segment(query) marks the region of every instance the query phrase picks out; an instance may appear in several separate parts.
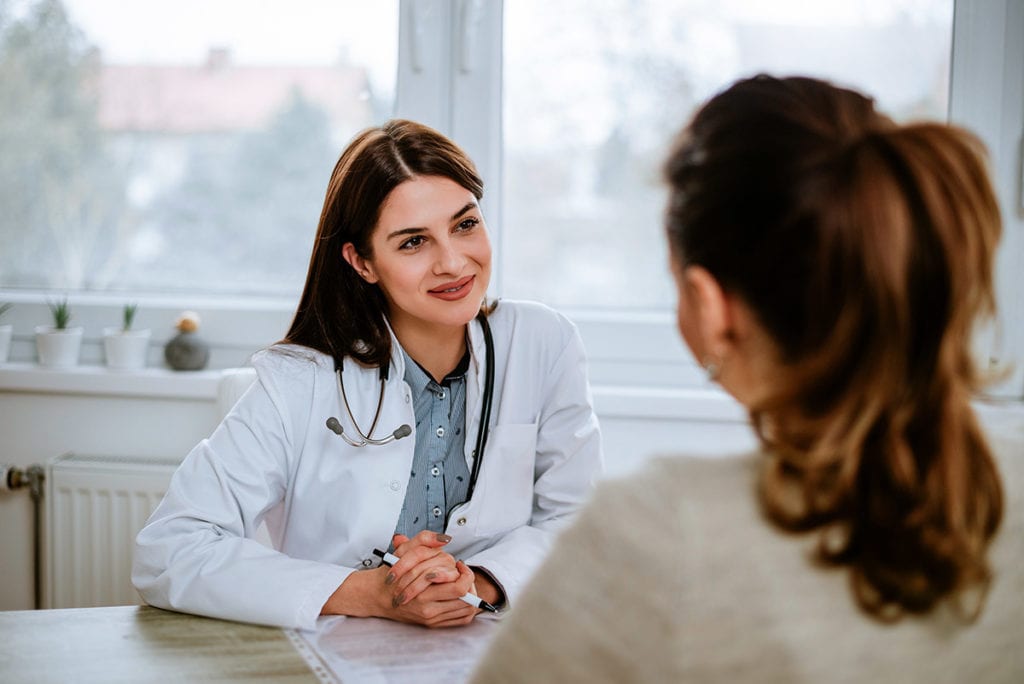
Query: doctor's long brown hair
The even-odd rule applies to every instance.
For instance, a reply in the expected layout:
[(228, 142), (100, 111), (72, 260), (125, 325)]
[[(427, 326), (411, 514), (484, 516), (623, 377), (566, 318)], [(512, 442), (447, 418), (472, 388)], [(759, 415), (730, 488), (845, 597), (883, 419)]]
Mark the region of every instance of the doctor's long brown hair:
[(338, 365), (348, 355), (368, 366), (387, 367), (391, 351), (391, 341), (386, 322), (387, 303), (379, 287), (362, 279), (342, 256), (342, 247), (350, 241), (363, 258), (372, 258), (370, 239), (383, 205), (391, 191), (402, 182), (421, 176), (440, 176), (452, 180), (481, 199), (484, 186), (471, 160), (455, 143), (432, 128), (407, 120), (392, 120), (382, 126), (366, 129), (354, 138), (341, 155), (330, 177), (302, 297), (284, 342), (306, 346), (330, 355)]
[(703, 106), (679, 140), (664, 169), (670, 188), (667, 227), (672, 253), (682, 266), (701, 265), (750, 306), (781, 352), (784, 382), (767, 403), (751, 408), (752, 419), (770, 455), (759, 482), (762, 507), (773, 523), (792, 531), (820, 531), (819, 559), (850, 569), (853, 594), (864, 611), (882, 620), (929, 611), (947, 598), (970, 620), (980, 611), (991, 572), (985, 555), (1003, 514), (1000, 477), (968, 400), (981, 383), (969, 350), (975, 320), (994, 312), (993, 259), (1001, 229), (997, 201), (988, 178), (980, 141), (963, 130), (940, 124), (898, 125), (876, 111), (870, 98), (812, 79), (759, 77), (739, 82)]

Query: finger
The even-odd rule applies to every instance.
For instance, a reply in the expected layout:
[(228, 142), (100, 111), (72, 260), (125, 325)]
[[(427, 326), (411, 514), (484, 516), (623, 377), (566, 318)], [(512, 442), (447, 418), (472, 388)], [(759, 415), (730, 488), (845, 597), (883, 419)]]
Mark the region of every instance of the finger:
[[(430, 583), (426, 585), (416, 584), (407, 592), (403, 592), (394, 596), (393, 603), (395, 607), (415, 602), (426, 603), (460, 601), (460, 597), (472, 592), (473, 585), (468, 575), (462, 574), (457, 580), (440, 583)], [(414, 595), (410, 592), (419, 591)]]
[(460, 576), (452, 583), (460, 590), (463, 590), (463, 593), (470, 592), (475, 593), (475, 574), (463, 561), (458, 560), (455, 567)]
[[(403, 566), (404, 571), (400, 576), (396, 575), (394, 591), (398, 591), (405, 588), (420, 577), (430, 572), (439, 571), (443, 573), (439, 581), (454, 581), (461, 575), (456, 568), (456, 561), (451, 555), (439, 550), (434, 550), (436, 554), (428, 557), (411, 567)], [(408, 558), (412, 559), (416, 554), (407, 554)]]
[(431, 628), (440, 628), (462, 626), (471, 623), (480, 611), (476, 608), (458, 601), (461, 606), (440, 613), (432, 618), (427, 620), (425, 625)]
[(395, 555), (402, 557), (411, 550), (419, 546), (425, 546), (429, 548), (439, 548), (451, 541), (451, 537), (445, 534), (432, 532), (428, 530), (423, 530), (411, 538), (405, 537), (402, 535), (395, 535), (392, 542), (395, 548)]
[[(411, 601), (427, 589), (436, 584), (441, 584), (458, 581), (460, 575), (454, 567), (432, 567), (418, 573), (415, 571), (409, 572), (396, 583), (393, 593), (396, 598), (396, 604), (400, 605)], [(451, 596), (442, 596), (448, 598), (456, 597), (463, 594), (455, 594)]]
[(433, 629), (440, 629), (458, 627), (464, 626), (471, 623), (475, 618), (478, 613), (472, 613), (464, 617), (443, 621), (444, 622), (426, 624), (427, 627)]
[(430, 626), (428, 625), (450, 622), (454, 624), (471, 619), (478, 609), (457, 599), (448, 599), (442, 600), (424, 599), (422, 596), (402, 606), (393, 606), (390, 617), (396, 620)]
[[(443, 556), (451, 557), (439, 549), (422, 546), (415, 546), (401, 555), (399, 559), (391, 568), (385, 581), (386, 584), (393, 584), (408, 572), (413, 571), (419, 567), (420, 571), (426, 572), (429, 565), (444, 565), (444, 560), (433, 560)], [(424, 563), (428, 563), (428, 566), (420, 567)]]

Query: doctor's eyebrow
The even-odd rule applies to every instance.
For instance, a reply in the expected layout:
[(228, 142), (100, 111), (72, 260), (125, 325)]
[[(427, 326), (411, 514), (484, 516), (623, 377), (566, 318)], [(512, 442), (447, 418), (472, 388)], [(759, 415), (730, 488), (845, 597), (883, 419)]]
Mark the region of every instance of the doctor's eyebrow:
[(474, 201), (469, 202), (458, 211), (452, 215), (451, 220), (453, 221), (458, 219), (462, 215), (476, 207), (477, 203)]
[[(428, 229), (424, 227), (409, 227), (396, 230), (389, 233), (385, 239), (390, 240), (395, 238), (427, 232)], [(450, 220), (455, 221), (463, 215), (478, 206), (474, 200), (465, 205), (451, 216)]]

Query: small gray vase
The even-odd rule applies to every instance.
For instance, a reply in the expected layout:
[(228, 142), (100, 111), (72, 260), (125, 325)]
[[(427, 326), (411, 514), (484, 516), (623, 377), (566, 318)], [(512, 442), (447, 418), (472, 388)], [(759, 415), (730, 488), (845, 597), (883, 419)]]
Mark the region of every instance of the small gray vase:
[(164, 352), (166, 362), (174, 370), (202, 370), (208, 362), (210, 353), (208, 344), (204, 341), (194, 332), (181, 332), (166, 344)]

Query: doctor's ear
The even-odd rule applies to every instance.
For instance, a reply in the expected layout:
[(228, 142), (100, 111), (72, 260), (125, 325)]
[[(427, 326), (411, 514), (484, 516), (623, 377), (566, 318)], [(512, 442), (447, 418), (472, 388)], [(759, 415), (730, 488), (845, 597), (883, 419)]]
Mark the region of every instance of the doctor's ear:
[(367, 282), (372, 284), (377, 283), (379, 279), (373, 269), (371, 263), (358, 254), (358, 252), (352, 243), (344, 243), (342, 250), (342, 254), (347, 263)]

